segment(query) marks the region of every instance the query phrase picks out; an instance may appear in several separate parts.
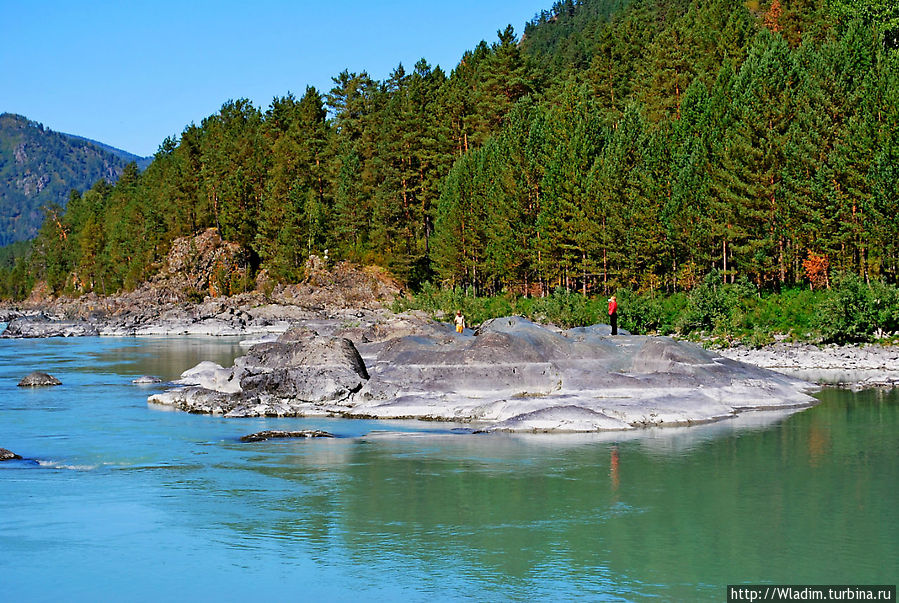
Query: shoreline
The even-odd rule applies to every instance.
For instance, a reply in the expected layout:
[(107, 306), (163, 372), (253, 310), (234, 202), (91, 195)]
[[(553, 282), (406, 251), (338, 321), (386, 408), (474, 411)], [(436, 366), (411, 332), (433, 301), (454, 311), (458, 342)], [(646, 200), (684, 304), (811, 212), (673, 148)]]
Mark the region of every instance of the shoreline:
[(727, 348), (717, 348), (713, 350), (724, 357), (756, 366), (815, 383), (821, 386), (859, 389), (881, 387), (899, 387), (899, 346), (886, 346), (878, 344), (837, 345), (829, 344), (819, 346), (811, 344), (779, 342), (755, 349), (740, 345)]
[[(275, 299), (254, 293), (228, 297), (210, 298), (196, 304), (187, 301), (142, 305), (125, 296), (106, 298), (89, 297), (57, 300), (49, 304), (0, 304), (0, 322), (10, 323), (0, 334), (0, 338), (32, 338), (88, 336), (121, 337), (183, 336), (230, 337), (247, 337), (248, 341), (272, 339), (295, 326), (302, 326), (329, 335), (342, 331), (357, 343), (365, 343), (365, 337), (354, 338), (354, 332), (361, 332), (406, 316), (419, 320), (427, 320), (425, 312), (417, 311), (396, 314), (373, 300), (354, 308), (345, 305), (309, 304), (309, 300), (292, 300), (283, 295)], [(826, 345), (778, 342), (759, 348), (750, 348), (740, 344), (730, 347), (713, 347), (709, 350), (729, 359), (750, 364), (822, 386), (858, 389), (869, 387), (899, 387), (899, 346), (874, 344)], [(402, 328), (397, 336), (407, 334)]]
[(268, 297), (258, 293), (248, 293), (227, 297), (207, 298), (201, 302), (177, 301), (155, 303), (133, 295), (101, 298), (92, 295), (74, 299), (61, 299), (45, 304), (37, 303), (0, 305), (0, 323), (7, 322), (7, 327), (0, 334), (0, 338), (26, 338), (100, 336), (118, 337), (199, 335), (206, 336), (254, 336), (283, 333), (296, 324), (317, 325), (322, 322), (341, 321), (347, 323), (364, 318), (368, 320), (391, 313), (374, 302), (351, 306), (344, 303), (320, 303), (304, 298), (292, 299), (289, 294)]

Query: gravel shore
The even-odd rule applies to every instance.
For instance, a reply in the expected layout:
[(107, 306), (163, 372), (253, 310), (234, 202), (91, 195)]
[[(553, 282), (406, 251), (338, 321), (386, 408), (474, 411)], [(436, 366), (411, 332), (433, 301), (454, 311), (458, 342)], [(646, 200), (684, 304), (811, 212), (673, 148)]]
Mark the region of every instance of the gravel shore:
[(742, 346), (716, 350), (721, 356), (769, 369), (821, 385), (850, 387), (855, 389), (870, 387), (899, 387), (899, 346), (865, 345), (830, 345), (818, 346), (810, 344), (785, 343), (781, 342), (758, 349), (752, 349)]

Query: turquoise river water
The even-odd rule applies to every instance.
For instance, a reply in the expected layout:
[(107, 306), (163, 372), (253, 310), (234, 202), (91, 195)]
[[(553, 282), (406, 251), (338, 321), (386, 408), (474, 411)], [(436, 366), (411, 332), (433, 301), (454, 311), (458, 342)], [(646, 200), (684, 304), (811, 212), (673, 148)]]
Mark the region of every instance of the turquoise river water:
[[(189, 338), (0, 340), (0, 445), (27, 458), (0, 464), (0, 601), (83, 600), (232, 600), (252, 598), (414, 600), (724, 600), (726, 584), (896, 584), (899, 562), (899, 391), (823, 391), (818, 406), (794, 414), (752, 413), (715, 425), (599, 435), (475, 435), (451, 424), (327, 419), (228, 419), (164, 411), (147, 405), (147, 396), (159, 388), (133, 385), (132, 378), (147, 373), (170, 379), (205, 358), (227, 364), (242, 351), (236, 340)], [(268, 428), (321, 428), (339, 438), (241, 443), (239, 436)], [(61, 378), (63, 386), (31, 390), (15, 387), (19, 379), (35, 369)]]

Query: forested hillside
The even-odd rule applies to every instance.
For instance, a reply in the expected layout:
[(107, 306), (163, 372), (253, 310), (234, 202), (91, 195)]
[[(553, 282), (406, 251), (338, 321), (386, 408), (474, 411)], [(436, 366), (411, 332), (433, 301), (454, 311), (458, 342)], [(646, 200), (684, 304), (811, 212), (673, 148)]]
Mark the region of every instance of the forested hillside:
[(151, 274), (173, 238), (213, 227), (248, 250), (252, 269), (284, 281), (301, 280), (306, 257), (329, 250), (330, 257), (383, 265), (411, 286), (430, 281), (489, 293), (505, 289), (536, 294), (560, 287), (590, 293), (625, 287), (635, 290), (689, 291), (713, 269), (731, 283), (742, 276), (764, 288), (780, 288), (843, 271), (896, 283), (899, 276), (899, 54), (894, 50), (899, 10), (883, 0), (783, 0), (736, 2), (729, 0), (586, 0), (559, 2), (526, 25), (522, 40), (507, 26), (492, 43), (481, 42), (448, 73), (422, 60), (408, 70), (400, 64), (384, 82), (347, 70), (334, 77), (333, 89), (275, 98), (265, 110), (241, 99), (163, 143), (147, 171), (127, 170), (114, 187), (101, 180), (93, 189), (71, 198), (65, 216), (46, 220), (28, 259), (6, 274), (6, 295), (20, 297), (39, 279), (56, 292), (109, 291), (134, 287)]
[(51, 131), (40, 124), (18, 115), (3, 113), (0, 117), (0, 246), (31, 238), (36, 235), (45, 217), (44, 207), (64, 206), (72, 189), (87, 190), (101, 178), (114, 183), (127, 164), (139, 158), (90, 140)]

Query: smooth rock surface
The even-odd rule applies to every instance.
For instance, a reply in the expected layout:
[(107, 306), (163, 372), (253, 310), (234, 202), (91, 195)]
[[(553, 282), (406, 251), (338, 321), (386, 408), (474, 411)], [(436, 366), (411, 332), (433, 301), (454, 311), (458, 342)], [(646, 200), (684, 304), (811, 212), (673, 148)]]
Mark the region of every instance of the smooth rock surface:
[(694, 345), (663, 337), (607, 336), (604, 326), (557, 331), (518, 317), (499, 318), (481, 325), (476, 336), (455, 334), (448, 326), (405, 316), (397, 329), (399, 337), (389, 338), (387, 322), (378, 341), (359, 343), (358, 351), (347, 338), (321, 336), (309, 328), (290, 330), (279, 342), (256, 345), (230, 369), (202, 365), (192, 369), (197, 386), (167, 391), (150, 397), (151, 402), (170, 405), (191, 412), (211, 412), (234, 416), (290, 415), (425, 419), (472, 422), (482, 430), (531, 431), (594, 431), (664, 425), (688, 425), (732, 418), (740, 411), (805, 407), (816, 403), (809, 393), (817, 388), (809, 383), (728, 359)]
[(61, 385), (61, 381), (46, 373), (37, 371), (31, 373), (22, 379), (18, 384), (19, 387), (37, 387), (56, 386)]
[(180, 379), (174, 382), (179, 385), (195, 386), (222, 393), (236, 393), (241, 391), (239, 380), (234, 380), (234, 369), (227, 369), (216, 363), (209, 361), (203, 361), (194, 367), (183, 372)]

